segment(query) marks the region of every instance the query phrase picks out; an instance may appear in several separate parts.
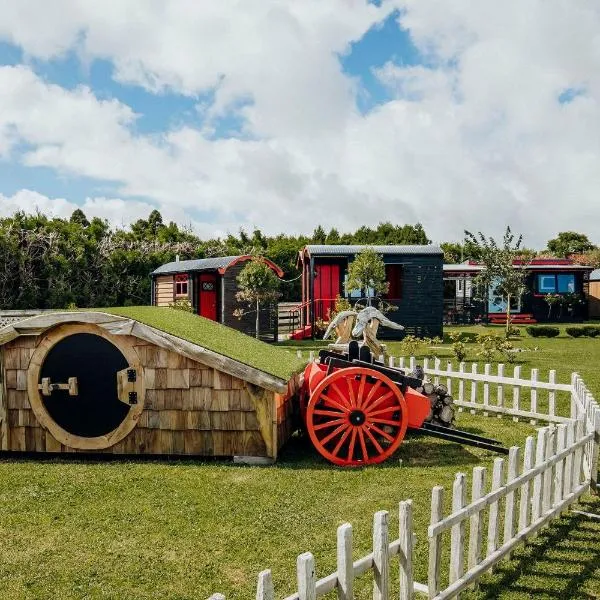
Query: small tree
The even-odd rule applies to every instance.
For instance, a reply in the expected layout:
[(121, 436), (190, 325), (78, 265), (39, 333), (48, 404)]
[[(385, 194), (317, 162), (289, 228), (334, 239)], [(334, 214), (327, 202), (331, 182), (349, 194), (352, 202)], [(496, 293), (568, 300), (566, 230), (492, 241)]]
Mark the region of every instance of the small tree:
[(382, 257), (371, 248), (365, 248), (358, 253), (354, 261), (349, 265), (348, 272), (348, 276), (345, 287), (347, 295), (354, 290), (359, 290), (364, 294), (367, 299), (368, 306), (371, 306), (371, 292), (374, 296), (387, 293), (390, 284), (386, 281), (385, 264)]
[(279, 296), (279, 290), (280, 280), (269, 266), (258, 257), (247, 263), (237, 277), (237, 280), (240, 291), (236, 293), (236, 298), (239, 302), (243, 302), (254, 308), (246, 311), (239, 309), (235, 311), (235, 315), (240, 318), (246, 314), (250, 314), (254, 310), (256, 314), (255, 329), (256, 338), (258, 339), (260, 335), (260, 313), (261, 305), (267, 302), (274, 302)]
[[(511, 326), (510, 313), (512, 300), (520, 300), (525, 290), (525, 280), (527, 276), (527, 267), (529, 262), (526, 258), (522, 258), (522, 236), (516, 237), (507, 226), (501, 246), (491, 237), (487, 237), (480, 232), (476, 235), (465, 230), (466, 240), (479, 248), (480, 252), (480, 261), (484, 268), (474, 279), (474, 283), (486, 302), (490, 289), (494, 289), (495, 293), (506, 303), (506, 338), (510, 336)], [(518, 265), (513, 264), (516, 258), (522, 259)]]

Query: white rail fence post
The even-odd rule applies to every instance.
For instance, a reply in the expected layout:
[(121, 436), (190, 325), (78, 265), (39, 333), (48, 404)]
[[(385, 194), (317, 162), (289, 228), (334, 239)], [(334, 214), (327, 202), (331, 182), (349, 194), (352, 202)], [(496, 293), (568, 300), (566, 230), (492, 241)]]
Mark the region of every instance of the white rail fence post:
[(389, 550), (388, 527), (388, 511), (379, 511), (374, 515), (373, 530), (373, 563), (374, 577), (373, 600), (389, 600)]
[(352, 552), (352, 526), (346, 522), (337, 529), (337, 571), (338, 585), (337, 590), (338, 600), (353, 600), (353, 584), (354, 576)]

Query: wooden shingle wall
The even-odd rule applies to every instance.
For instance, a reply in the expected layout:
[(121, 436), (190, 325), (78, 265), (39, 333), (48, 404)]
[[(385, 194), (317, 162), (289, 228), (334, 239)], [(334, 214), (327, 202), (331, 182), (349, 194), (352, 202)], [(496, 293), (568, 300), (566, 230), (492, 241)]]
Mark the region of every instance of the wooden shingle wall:
[[(278, 395), (266, 390), (248, 389), (244, 381), (177, 354), (130, 336), (119, 336), (123, 341), (127, 340), (133, 345), (143, 367), (146, 388), (144, 409), (140, 416), (138, 424), (129, 435), (115, 445), (99, 452), (122, 454), (183, 454), (207, 456), (275, 456), (278, 449), (291, 433), (291, 402), (286, 395)], [(3, 405), (6, 411), (6, 418), (0, 433), (2, 449), (21, 451), (80, 452), (59, 444), (38, 422), (30, 406), (27, 388), (27, 371), (34, 349), (43, 337), (28, 337), (22, 336), (8, 343), (1, 349), (4, 361), (5, 389)], [(255, 407), (256, 401), (265, 403), (267, 410), (258, 412), (269, 415), (270, 422), (260, 424)], [(261, 431), (270, 430), (276, 435), (276, 439), (265, 440)]]
[(174, 279), (172, 275), (165, 276), (157, 276), (154, 283), (155, 287), (155, 306), (168, 306), (174, 301)]

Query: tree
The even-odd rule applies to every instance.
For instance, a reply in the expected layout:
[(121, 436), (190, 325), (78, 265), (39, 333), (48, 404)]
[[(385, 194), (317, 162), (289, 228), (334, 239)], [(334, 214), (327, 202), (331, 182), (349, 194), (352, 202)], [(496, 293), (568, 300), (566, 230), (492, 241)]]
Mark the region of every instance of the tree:
[(85, 214), (82, 210), (78, 208), (78, 209), (74, 210), (70, 218), (70, 222), (82, 225), (84, 227), (88, 227), (90, 224)]
[(587, 235), (571, 231), (567, 231), (565, 232), (560, 232), (557, 237), (548, 241), (547, 246), (550, 251), (558, 257), (566, 258), (571, 254), (580, 254), (594, 249), (595, 247), (589, 240)]
[[(279, 296), (279, 290), (280, 280), (269, 266), (260, 258), (260, 257), (256, 257), (248, 262), (237, 277), (237, 280), (240, 290), (236, 295), (236, 299), (240, 302), (246, 303), (250, 306), (254, 306), (255, 314), (255, 332), (257, 340), (260, 336), (260, 309), (262, 304), (275, 301)], [(245, 311), (238, 310), (234, 313), (240, 318), (246, 314), (249, 314), (252, 310)]]
[(367, 297), (368, 306), (371, 306), (371, 297), (384, 294), (388, 291), (389, 284), (386, 280), (385, 265), (382, 256), (378, 254), (371, 248), (367, 247), (360, 251), (348, 267), (348, 277), (346, 283), (346, 293), (349, 294), (355, 290), (360, 290)]
[(484, 301), (487, 300), (489, 291), (494, 290), (495, 294), (501, 297), (506, 304), (506, 338), (510, 333), (510, 319), (511, 301), (520, 299), (525, 290), (525, 280), (527, 276), (526, 266), (530, 263), (525, 259), (520, 259), (519, 264), (515, 265), (514, 261), (522, 255), (522, 236), (515, 237), (508, 226), (500, 246), (492, 237), (487, 237), (479, 231), (477, 236), (465, 230), (467, 242), (472, 244), (478, 248), (480, 253), (479, 261), (485, 268), (474, 278), (473, 283), (483, 296)]

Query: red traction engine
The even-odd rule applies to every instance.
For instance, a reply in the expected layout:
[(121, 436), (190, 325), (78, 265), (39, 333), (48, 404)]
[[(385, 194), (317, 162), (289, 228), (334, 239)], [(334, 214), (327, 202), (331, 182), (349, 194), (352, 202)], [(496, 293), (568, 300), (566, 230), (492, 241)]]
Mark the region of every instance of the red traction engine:
[(405, 375), (403, 371), (385, 367), (382, 363), (357, 360), (349, 361), (347, 355), (337, 355), (322, 351), (318, 362), (310, 362), (304, 373), (304, 382), (300, 397), (300, 410), (302, 418), (313, 445), (322, 456), (332, 463), (341, 466), (361, 466), (383, 462), (395, 453), (401, 444), (408, 429), (449, 440), (484, 448), (505, 454), (507, 450), (501, 447), (498, 441), (426, 422), (431, 413), (431, 403), (429, 398), (413, 388), (422, 386), (422, 381)]

